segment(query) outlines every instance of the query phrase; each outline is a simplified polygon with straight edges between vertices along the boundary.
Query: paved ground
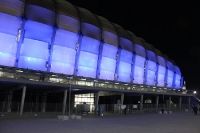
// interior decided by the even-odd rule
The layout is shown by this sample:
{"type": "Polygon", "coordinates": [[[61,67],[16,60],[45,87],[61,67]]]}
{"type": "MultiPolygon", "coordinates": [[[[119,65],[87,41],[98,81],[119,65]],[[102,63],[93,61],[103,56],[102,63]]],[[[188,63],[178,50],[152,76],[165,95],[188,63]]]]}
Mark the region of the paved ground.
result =
{"type": "Polygon", "coordinates": [[[85,116],[80,120],[74,120],[62,121],[57,119],[56,116],[42,117],[36,116],[38,117],[0,117],[0,133],[200,133],[200,115],[195,115],[190,112],[174,112],[171,114],[163,114],[149,113],[139,114],[137,113],[124,115],[120,114],[107,114],[102,117],[98,116],[90,115],[85,116]]]}

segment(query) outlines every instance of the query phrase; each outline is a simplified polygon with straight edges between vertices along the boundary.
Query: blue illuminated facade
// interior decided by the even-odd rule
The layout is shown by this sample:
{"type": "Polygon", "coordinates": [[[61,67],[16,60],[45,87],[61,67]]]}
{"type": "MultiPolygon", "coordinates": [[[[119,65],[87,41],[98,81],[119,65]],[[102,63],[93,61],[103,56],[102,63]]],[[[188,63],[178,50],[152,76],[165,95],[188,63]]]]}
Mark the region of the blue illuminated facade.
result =
{"type": "Polygon", "coordinates": [[[171,60],[141,38],[137,37],[131,32],[124,29],[120,26],[111,22],[104,18],[93,14],[89,10],[74,6],[68,2],[63,0],[42,0],[30,0],[26,1],[16,0],[0,0],[0,65],[21,68],[37,70],[47,72],[60,73],[69,75],[80,76],[97,79],[109,80],[119,82],[138,84],[152,86],[181,89],[182,88],[183,80],[179,67],[171,60]]]}

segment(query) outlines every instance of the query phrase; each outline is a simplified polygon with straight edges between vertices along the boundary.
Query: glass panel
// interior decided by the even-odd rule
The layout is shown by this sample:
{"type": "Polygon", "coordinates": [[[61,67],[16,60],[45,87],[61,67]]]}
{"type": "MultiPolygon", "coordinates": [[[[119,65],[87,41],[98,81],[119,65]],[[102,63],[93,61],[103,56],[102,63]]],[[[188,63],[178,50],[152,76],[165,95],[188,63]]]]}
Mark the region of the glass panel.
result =
{"type": "Polygon", "coordinates": [[[15,55],[7,54],[9,53],[4,53],[0,52],[0,65],[9,66],[14,66],[15,60],[15,55]]]}
{"type": "Polygon", "coordinates": [[[96,78],[96,69],[90,68],[88,67],[78,66],[78,76],[82,76],[87,77],[96,78]]]}
{"type": "Polygon", "coordinates": [[[154,71],[148,70],[147,71],[147,79],[145,80],[147,80],[146,84],[149,85],[154,85],[155,73],[154,71]]]}
{"type": "Polygon", "coordinates": [[[99,54],[99,48],[100,42],[98,40],[88,37],[84,36],[82,39],[81,44],[81,51],[90,52],[90,53],[99,54]]]}
{"type": "Polygon", "coordinates": [[[74,69],[74,65],[64,63],[60,62],[55,62],[55,61],[51,63],[51,72],[60,73],[66,74],[73,75],[74,69]]]}
{"type": "Polygon", "coordinates": [[[119,81],[127,82],[130,82],[131,66],[131,64],[120,61],[119,66],[119,79],[118,77],[119,81]]]}
{"type": "Polygon", "coordinates": [[[25,24],[25,38],[28,38],[42,41],[50,43],[51,42],[51,38],[53,29],[53,27],[51,27],[51,26],[36,22],[28,20],[25,24]]]}
{"type": "Polygon", "coordinates": [[[31,69],[36,70],[46,71],[46,65],[45,67],[46,63],[46,60],[36,58],[23,56],[20,56],[20,59],[18,63],[18,67],[21,68],[27,68],[31,69]]]}
{"type": "Polygon", "coordinates": [[[142,67],[135,66],[134,73],[134,83],[139,84],[143,84],[144,68],[142,67]]]}
{"type": "Polygon", "coordinates": [[[116,72],[113,72],[101,70],[100,73],[100,79],[113,80],[114,80],[114,73],[116,72]]]}
{"type": "Polygon", "coordinates": [[[121,52],[120,57],[120,61],[126,62],[130,64],[132,63],[132,60],[133,54],[130,52],[122,49],[121,52]]]}
{"type": "Polygon", "coordinates": [[[46,60],[48,60],[48,54],[49,56],[48,47],[48,43],[43,42],[35,40],[25,38],[23,43],[21,47],[20,55],[22,56],[26,56],[31,57],[40,58],[46,60]]]}
{"type": "Polygon", "coordinates": [[[102,56],[107,57],[112,59],[116,59],[116,54],[118,50],[119,49],[115,46],[108,44],[104,44],[103,47],[102,56]]]}
{"type": "Polygon", "coordinates": [[[106,57],[102,57],[101,66],[101,70],[107,70],[105,71],[115,72],[116,62],[117,61],[106,57]]]}
{"type": "Polygon", "coordinates": [[[0,32],[1,32],[9,34],[14,35],[16,36],[19,28],[20,28],[21,23],[21,19],[17,17],[11,15],[5,14],[0,12],[0,32]]]}
{"type": "Polygon", "coordinates": [[[79,38],[78,34],[68,31],[59,29],[56,31],[55,41],[55,45],[58,45],[70,48],[75,49],[76,45],[77,41],[78,43],[78,38],[79,38]]]}
{"type": "Polygon", "coordinates": [[[0,52],[11,54],[15,55],[16,53],[17,47],[16,36],[11,35],[2,33],[0,33],[0,52]]]}
{"type": "Polygon", "coordinates": [[[157,83],[158,81],[158,84],[157,85],[161,87],[164,87],[164,79],[165,75],[159,73],[158,76],[157,80],[158,79],[157,83]]]}

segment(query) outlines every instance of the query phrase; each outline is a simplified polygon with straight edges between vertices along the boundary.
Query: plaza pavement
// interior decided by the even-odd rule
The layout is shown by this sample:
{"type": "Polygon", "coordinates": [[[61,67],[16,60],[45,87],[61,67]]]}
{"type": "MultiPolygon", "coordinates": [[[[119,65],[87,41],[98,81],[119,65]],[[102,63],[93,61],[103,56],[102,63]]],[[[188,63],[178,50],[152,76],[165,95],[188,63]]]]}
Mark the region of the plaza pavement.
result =
{"type": "Polygon", "coordinates": [[[187,112],[181,111],[183,112],[174,112],[171,114],[167,114],[149,113],[151,112],[145,113],[128,113],[127,115],[121,114],[104,114],[104,116],[96,116],[91,114],[82,116],[82,120],[68,120],[66,121],[58,120],[56,116],[34,116],[28,117],[30,116],[16,117],[8,117],[4,116],[0,118],[0,133],[200,133],[200,115],[195,115],[191,112],[187,112]]]}

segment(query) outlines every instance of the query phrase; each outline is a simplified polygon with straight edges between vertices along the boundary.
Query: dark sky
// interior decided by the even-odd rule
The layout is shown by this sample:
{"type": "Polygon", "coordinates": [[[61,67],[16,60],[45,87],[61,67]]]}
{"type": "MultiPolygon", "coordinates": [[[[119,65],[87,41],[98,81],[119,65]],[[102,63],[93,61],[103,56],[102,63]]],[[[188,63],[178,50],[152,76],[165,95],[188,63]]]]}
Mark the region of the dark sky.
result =
{"type": "Polygon", "coordinates": [[[180,68],[186,82],[187,88],[188,89],[194,90],[198,89],[200,93],[200,54],[200,45],[198,44],[200,41],[199,33],[200,29],[200,8],[200,1],[172,1],[168,0],[164,1],[146,1],[140,0],[136,1],[132,0],[117,0],[113,3],[108,0],[66,0],[73,4],[87,9],[93,13],[102,16],[106,18],[110,21],[118,24],[124,28],[124,29],[132,31],[136,36],[141,37],[147,42],[151,44],[165,54],[170,58],[175,61],[180,68]]]}

